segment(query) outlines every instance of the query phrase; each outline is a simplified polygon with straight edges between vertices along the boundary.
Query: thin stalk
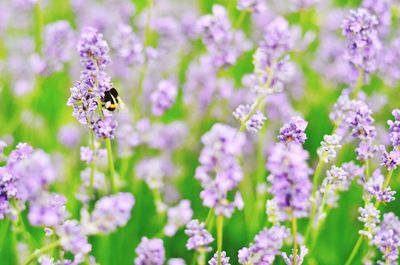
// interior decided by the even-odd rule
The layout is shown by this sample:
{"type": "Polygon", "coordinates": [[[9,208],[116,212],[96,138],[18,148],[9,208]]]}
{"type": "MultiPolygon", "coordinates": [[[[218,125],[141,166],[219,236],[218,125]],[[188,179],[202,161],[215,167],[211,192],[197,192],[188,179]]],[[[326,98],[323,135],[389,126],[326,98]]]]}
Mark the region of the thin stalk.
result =
{"type": "Polygon", "coordinates": [[[113,193],[116,192],[116,188],[115,177],[116,176],[115,171],[113,156],[111,143],[111,139],[109,138],[107,138],[105,139],[107,151],[108,164],[109,170],[110,175],[111,189],[113,193]]]}
{"type": "Polygon", "coordinates": [[[293,265],[297,265],[297,221],[296,217],[292,214],[292,225],[293,243],[293,265]]]}
{"type": "MultiPolygon", "coordinates": [[[[393,170],[392,170],[390,171],[389,171],[386,177],[385,181],[383,185],[382,190],[385,190],[388,186],[389,185],[393,174],[393,170]]],[[[377,208],[380,206],[381,202],[382,201],[376,201],[374,205],[376,209],[377,208]]]]}
{"type": "MultiPolygon", "coordinates": [[[[90,174],[89,191],[89,196],[91,196],[91,198],[94,194],[94,187],[93,189],[94,183],[95,166],[95,162],[93,159],[90,164],[90,174]]],[[[90,137],[90,145],[93,152],[94,154],[95,150],[95,142],[93,129],[89,129],[90,137]]]]}
{"type": "Polygon", "coordinates": [[[362,244],[363,240],[363,238],[364,237],[360,236],[350,255],[345,264],[346,265],[350,265],[355,257],[362,244]]]}
{"type": "MultiPolygon", "coordinates": [[[[144,80],[145,78],[148,66],[148,59],[146,55],[145,55],[143,64],[140,70],[140,74],[138,83],[138,87],[137,96],[133,95],[132,97],[132,101],[133,107],[137,110],[135,114],[137,118],[138,116],[139,118],[139,113],[140,109],[139,102],[136,97],[140,97],[143,91],[144,80]]],[[[153,2],[153,0],[148,0],[147,3],[147,12],[145,29],[144,42],[144,46],[146,47],[150,45],[151,41],[150,34],[151,36],[150,24],[152,12],[153,2]]]]}
{"type": "Polygon", "coordinates": [[[324,161],[321,159],[319,159],[313,178],[312,195],[312,206],[310,219],[306,232],[306,238],[308,238],[312,229],[313,225],[314,225],[314,221],[316,213],[316,192],[319,181],[319,178],[322,170],[324,166],[324,161]]]}
{"type": "MultiPolygon", "coordinates": [[[[241,121],[241,125],[239,131],[240,132],[244,132],[245,128],[246,130],[246,125],[247,121],[249,121],[253,114],[255,114],[257,110],[261,107],[267,96],[266,93],[265,95],[259,96],[256,101],[252,106],[251,110],[250,111],[241,121]]],[[[273,71],[269,68],[266,69],[268,75],[268,79],[264,87],[263,86],[263,90],[267,90],[271,85],[272,81],[273,71]]]]}
{"type": "Polygon", "coordinates": [[[365,161],[365,168],[366,176],[366,180],[368,180],[370,176],[370,164],[368,159],[366,160],[365,161]]]}
{"type": "Polygon", "coordinates": [[[48,245],[43,247],[40,249],[35,251],[27,260],[24,264],[24,265],[28,265],[29,264],[37,258],[44,253],[45,253],[59,246],[60,244],[60,242],[59,241],[55,241],[48,245]]]}
{"type": "Polygon", "coordinates": [[[221,265],[221,255],[222,249],[223,231],[223,222],[224,218],[221,214],[217,216],[217,249],[218,265],[221,265]]]}
{"type": "Polygon", "coordinates": [[[357,98],[357,96],[363,85],[364,80],[364,76],[365,74],[363,69],[359,69],[359,73],[356,84],[355,88],[353,92],[353,97],[356,98],[357,98]]]}
{"type": "Polygon", "coordinates": [[[234,24],[234,28],[236,29],[240,28],[243,22],[246,17],[248,12],[244,10],[244,11],[241,12],[238,19],[237,20],[234,24]]]}

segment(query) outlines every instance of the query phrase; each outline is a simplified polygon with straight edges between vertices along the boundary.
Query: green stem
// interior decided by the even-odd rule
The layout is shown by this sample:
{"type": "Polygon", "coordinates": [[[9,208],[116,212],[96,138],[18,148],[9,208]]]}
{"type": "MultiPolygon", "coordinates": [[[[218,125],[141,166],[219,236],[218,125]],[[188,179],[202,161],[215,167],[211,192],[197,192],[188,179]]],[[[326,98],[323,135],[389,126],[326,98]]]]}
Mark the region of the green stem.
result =
{"type": "Polygon", "coordinates": [[[297,265],[297,221],[296,217],[295,217],[292,212],[292,225],[293,243],[293,265],[297,265]]]}
{"type": "Polygon", "coordinates": [[[224,218],[221,214],[217,216],[217,247],[218,265],[221,265],[221,257],[222,249],[223,231],[223,222],[224,218]]]}
{"type": "Polygon", "coordinates": [[[346,265],[350,265],[358,252],[361,246],[363,241],[363,237],[361,236],[360,236],[350,255],[345,264],[346,265]]]}
{"type": "Polygon", "coordinates": [[[316,213],[316,195],[317,187],[319,182],[319,178],[322,170],[324,166],[324,161],[321,159],[319,159],[313,178],[312,195],[312,205],[311,214],[308,226],[306,232],[306,240],[309,236],[311,231],[314,224],[314,221],[316,213]]]}
{"type": "MultiPolygon", "coordinates": [[[[244,132],[244,129],[245,131],[247,121],[251,118],[253,114],[255,114],[257,110],[259,110],[262,105],[264,102],[267,96],[266,94],[258,97],[256,101],[252,106],[251,110],[250,111],[241,121],[241,125],[239,131],[240,132],[244,132]]],[[[271,85],[272,81],[273,71],[269,68],[267,68],[266,71],[268,75],[268,79],[264,87],[263,86],[263,90],[267,90],[271,85]]]]}
{"type": "Polygon", "coordinates": [[[108,164],[109,170],[110,175],[111,189],[113,193],[116,192],[115,174],[115,170],[113,158],[112,148],[111,143],[111,139],[109,138],[107,138],[105,139],[107,151],[108,164]]]}
{"type": "Polygon", "coordinates": [[[242,24],[244,20],[247,15],[248,12],[246,11],[242,11],[244,12],[241,12],[238,19],[234,24],[234,28],[236,29],[240,28],[240,27],[242,24]]]}
{"type": "Polygon", "coordinates": [[[364,76],[365,74],[363,69],[359,69],[359,73],[356,84],[355,88],[353,92],[353,97],[356,98],[357,98],[357,96],[363,85],[364,80],[364,76]]]}
{"type": "MultiPolygon", "coordinates": [[[[388,186],[389,185],[393,174],[393,170],[392,170],[390,171],[389,171],[386,177],[385,181],[383,185],[382,190],[385,190],[388,186]]],[[[378,208],[380,206],[381,202],[382,201],[376,201],[374,206],[376,207],[374,208],[378,208]]]]}
{"type": "Polygon", "coordinates": [[[43,247],[40,249],[35,251],[27,260],[24,264],[24,265],[28,265],[29,264],[37,258],[42,254],[51,250],[59,246],[60,244],[60,242],[59,241],[55,241],[48,245],[43,247]]]}
{"type": "MultiPolygon", "coordinates": [[[[138,100],[138,97],[140,97],[143,91],[144,80],[145,78],[148,66],[148,59],[146,55],[145,56],[144,61],[142,66],[140,70],[140,74],[138,84],[138,89],[137,94],[132,96],[132,100],[133,108],[137,110],[134,112],[135,118],[139,118],[140,106],[140,100],[138,100]]],[[[146,47],[150,45],[151,41],[151,36],[150,23],[152,14],[153,0],[147,0],[147,12],[145,29],[144,42],[144,46],[146,47]]]]}
{"type": "MultiPolygon", "coordinates": [[[[95,165],[95,160],[92,160],[90,164],[90,174],[89,191],[89,196],[92,197],[93,197],[94,193],[94,183],[95,165]]],[[[95,141],[93,129],[89,129],[90,137],[90,145],[93,153],[95,153],[95,141]]]]}

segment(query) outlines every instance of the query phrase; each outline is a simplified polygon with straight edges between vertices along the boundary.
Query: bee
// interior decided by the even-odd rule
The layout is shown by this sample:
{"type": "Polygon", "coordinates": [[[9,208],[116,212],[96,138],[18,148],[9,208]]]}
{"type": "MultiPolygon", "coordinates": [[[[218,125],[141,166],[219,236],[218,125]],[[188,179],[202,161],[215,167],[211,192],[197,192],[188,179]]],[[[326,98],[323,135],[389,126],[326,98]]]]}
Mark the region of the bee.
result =
{"type": "Polygon", "coordinates": [[[102,99],[101,97],[102,107],[108,110],[109,111],[114,111],[117,109],[122,109],[124,106],[123,102],[119,96],[118,91],[114,88],[109,89],[111,90],[105,91],[104,97],[103,95],[102,99]]]}

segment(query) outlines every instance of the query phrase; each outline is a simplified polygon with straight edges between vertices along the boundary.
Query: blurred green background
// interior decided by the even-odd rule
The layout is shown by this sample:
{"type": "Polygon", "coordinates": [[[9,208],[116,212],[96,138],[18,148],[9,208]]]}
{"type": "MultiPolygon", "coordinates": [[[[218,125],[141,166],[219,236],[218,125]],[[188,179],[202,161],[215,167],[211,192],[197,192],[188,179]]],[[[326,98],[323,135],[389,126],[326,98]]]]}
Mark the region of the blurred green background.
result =
{"type": "MultiPolygon", "coordinates": [[[[71,80],[66,70],[38,80],[38,86],[32,94],[22,97],[16,97],[12,94],[8,77],[0,73],[0,138],[12,134],[14,143],[27,142],[36,148],[41,148],[50,153],[63,153],[66,159],[64,167],[68,182],[53,185],[52,190],[62,193],[68,198],[68,209],[76,219],[79,215],[80,203],[73,197],[80,181],[79,173],[85,166],[79,159],[79,150],[69,150],[58,143],[57,134],[60,127],[69,122],[76,122],[72,116],[72,109],[65,105],[70,93],[69,89],[75,80],[71,80]],[[38,126],[21,122],[21,113],[27,108],[42,118],[42,124],[38,126]]],[[[135,194],[136,201],[130,221],[126,226],[107,236],[97,236],[90,238],[93,248],[92,253],[100,264],[116,264],[121,265],[132,264],[135,255],[134,251],[142,236],[153,237],[162,229],[164,221],[158,218],[154,206],[152,193],[143,181],[136,180],[132,168],[126,180],[128,184],[125,190],[135,194]]],[[[331,108],[344,86],[332,87],[325,82],[323,76],[315,72],[310,65],[310,61],[319,43],[315,42],[305,53],[293,54],[292,59],[300,65],[305,77],[305,96],[299,102],[293,102],[294,108],[302,114],[309,123],[307,130],[308,139],[305,145],[311,156],[310,163],[314,168],[317,161],[316,150],[325,134],[332,132],[332,125],[328,117],[331,108]]],[[[332,210],[323,227],[315,250],[312,254],[315,258],[318,264],[343,264],[350,252],[358,237],[358,231],[362,225],[357,219],[358,213],[357,209],[362,203],[360,187],[354,185],[351,189],[341,195],[339,207],[332,210]]],[[[174,162],[180,165],[183,170],[177,182],[177,186],[183,197],[191,200],[195,218],[205,220],[208,210],[203,206],[199,196],[201,189],[198,181],[194,179],[194,171],[198,163],[198,156],[201,144],[189,149],[181,149],[174,154],[174,162]]],[[[244,212],[236,211],[231,219],[225,221],[223,247],[231,259],[233,264],[237,264],[237,251],[251,242],[255,234],[265,225],[265,212],[258,212],[254,222],[246,226],[244,212]]],[[[390,100],[382,110],[373,115],[377,122],[384,123],[391,118],[390,111],[399,106],[398,88],[389,90],[378,77],[372,77],[370,84],[366,85],[363,89],[368,94],[378,91],[386,94],[390,100]]],[[[0,224],[0,265],[16,265],[16,245],[15,234],[10,229],[10,221],[2,220],[0,224]]],[[[68,20],[72,25],[76,25],[74,14],[69,2],[65,0],[50,0],[43,12],[44,24],[63,19],[68,20]]],[[[187,238],[181,229],[174,238],[164,238],[167,257],[184,257],[189,264],[194,254],[185,248],[187,238]]],[[[241,58],[237,65],[226,71],[239,83],[244,73],[251,72],[253,68],[251,63],[253,50],[241,58]]],[[[304,19],[297,12],[286,17],[292,25],[300,23],[303,28],[318,31],[318,26],[315,22],[315,11],[308,11],[304,19]]],[[[192,113],[179,101],[161,120],[170,121],[178,118],[184,120],[192,113]]],[[[202,13],[209,13],[214,2],[230,6],[233,0],[225,1],[197,0],[202,13]]],[[[354,158],[354,146],[347,146],[340,154],[337,164],[354,158]]],[[[201,123],[200,132],[191,132],[199,136],[210,128],[215,121],[211,116],[201,123]]],[[[39,242],[43,240],[43,229],[29,227],[29,230],[39,242]]],[[[254,197],[251,193],[244,195],[250,213],[255,208],[254,197]]],[[[394,211],[400,215],[400,202],[396,200],[384,208],[388,211],[394,211]]],[[[335,5],[345,7],[356,7],[360,1],[342,1],[336,0],[335,5]]],[[[134,162],[151,151],[139,147],[134,153],[134,162]]],[[[396,170],[392,184],[393,189],[400,191],[400,180],[396,170]]],[[[138,13],[146,7],[146,0],[134,0],[138,13]]],[[[0,59],[8,55],[0,39],[0,59]]],[[[239,11],[231,9],[230,17],[232,21],[239,16],[239,11]]],[[[182,84],[185,77],[185,65],[181,66],[180,80],[182,84]]],[[[300,231],[304,233],[307,220],[300,220],[300,231]]],[[[257,182],[254,172],[248,172],[253,184],[257,182]]],[[[251,31],[249,23],[243,23],[243,29],[247,32],[251,31]]],[[[366,243],[355,264],[367,249],[366,243]]],[[[120,170],[121,161],[117,159],[116,166],[120,170]]],[[[283,264],[282,258],[278,258],[276,264],[283,264]]],[[[255,193],[255,185],[247,190],[255,193]]],[[[33,24],[32,35],[37,30],[33,24]]],[[[263,172],[262,177],[266,177],[268,172],[263,172]]],[[[216,250],[216,241],[212,246],[216,250]]],[[[83,144],[89,141],[85,138],[83,144]]]]}

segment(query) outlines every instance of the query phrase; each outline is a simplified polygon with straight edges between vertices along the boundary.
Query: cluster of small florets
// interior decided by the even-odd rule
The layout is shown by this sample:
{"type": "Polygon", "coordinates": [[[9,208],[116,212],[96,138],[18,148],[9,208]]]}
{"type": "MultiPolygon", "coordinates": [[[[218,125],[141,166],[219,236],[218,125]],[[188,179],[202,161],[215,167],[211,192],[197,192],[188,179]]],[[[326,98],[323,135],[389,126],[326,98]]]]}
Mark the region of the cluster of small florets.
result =
{"type": "Polygon", "coordinates": [[[108,54],[109,50],[107,43],[103,40],[103,36],[95,28],[84,28],[80,37],[77,48],[80,55],[81,63],[84,69],[81,73],[81,80],[76,83],[71,89],[71,95],[66,105],[73,106],[73,115],[81,124],[90,126],[99,138],[113,138],[116,126],[116,122],[111,118],[110,114],[102,114],[100,98],[104,97],[104,93],[112,88],[111,80],[104,70],[109,63],[110,59],[108,54]],[[99,110],[100,115],[95,115],[96,110],[99,110]]]}
{"type": "Polygon", "coordinates": [[[380,211],[371,203],[368,203],[364,208],[362,207],[359,208],[359,213],[360,215],[358,219],[365,224],[363,229],[359,231],[359,234],[364,236],[368,238],[368,239],[372,239],[372,238],[375,233],[377,229],[377,225],[378,225],[380,221],[379,219],[380,215],[380,211]]]}
{"type": "Polygon", "coordinates": [[[257,132],[261,129],[263,125],[265,120],[267,119],[261,111],[257,110],[253,114],[251,113],[252,109],[253,108],[249,105],[239,105],[233,113],[233,115],[236,119],[245,124],[247,130],[253,132],[257,132]]]}
{"type": "Polygon", "coordinates": [[[191,220],[193,215],[193,210],[192,212],[190,201],[186,200],[182,200],[176,207],[173,207],[169,208],[167,214],[168,218],[167,223],[164,228],[164,231],[165,235],[170,236],[170,237],[175,235],[178,229],[185,225],[191,220]]]}
{"type": "Polygon", "coordinates": [[[324,137],[324,141],[321,141],[321,146],[322,147],[318,148],[317,153],[321,160],[322,160],[326,163],[327,163],[334,160],[335,159],[337,154],[337,150],[341,148],[340,142],[342,139],[342,137],[338,135],[334,134],[332,135],[325,135],[324,137]]]}
{"type": "Polygon", "coordinates": [[[177,96],[178,90],[177,86],[175,82],[171,80],[162,80],[158,85],[157,89],[153,91],[150,97],[150,99],[152,106],[152,113],[157,116],[160,116],[168,109],[173,105],[175,101],[177,96]]]}
{"type": "Polygon", "coordinates": [[[157,238],[153,239],[148,239],[147,237],[143,237],[140,243],[136,249],[137,258],[134,260],[135,265],[146,265],[150,264],[155,265],[162,265],[165,261],[165,254],[164,245],[162,240],[157,238]]]}
{"type": "Polygon", "coordinates": [[[253,77],[255,88],[259,93],[271,93],[282,90],[285,80],[283,79],[286,75],[280,73],[283,73],[287,67],[288,63],[288,58],[286,54],[292,47],[292,39],[288,22],[282,17],[277,17],[268,25],[264,33],[264,38],[261,42],[259,47],[256,51],[253,58],[253,63],[255,68],[255,72],[253,77]]]}
{"type": "Polygon", "coordinates": [[[235,190],[235,189],[243,177],[242,170],[236,159],[241,154],[245,139],[243,135],[237,132],[237,130],[229,126],[221,124],[215,124],[210,131],[202,136],[202,142],[204,146],[199,159],[201,165],[197,168],[195,177],[200,181],[203,189],[200,195],[205,206],[210,208],[214,208],[216,214],[222,214],[229,218],[235,208],[243,209],[243,201],[239,192],[236,192],[235,198],[233,202],[228,201],[228,192],[235,190]]]}
{"type": "Polygon", "coordinates": [[[206,15],[200,18],[198,25],[199,31],[202,36],[204,44],[206,45],[212,60],[212,64],[217,67],[225,67],[234,64],[241,53],[249,49],[250,46],[247,40],[245,40],[244,34],[240,31],[234,31],[228,18],[226,9],[220,5],[214,5],[212,9],[212,15],[206,15]]]}
{"type": "Polygon", "coordinates": [[[266,10],[267,7],[266,7],[265,3],[261,0],[241,0],[237,1],[237,9],[243,11],[253,12],[256,13],[260,13],[266,10]]]}
{"type": "Polygon", "coordinates": [[[284,226],[277,225],[268,229],[264,229],[256,235],[253,243],[248,247],[242,248],[238,253],[238,259],[240,264],[264,264],[266,265],[273,264],[276,256],[280,254],[280,249],[282,248],[284,240],[289,236],[289,232],[284,226]]]}
{"type": "Polygon", "coordinates": [[[371,176],[364,185],[364,192],[365,190],[364,196],[368,200],[372,199],[371,198],[371,197],[376,199],[376,200],[381,202],[388,203],[394,200],[394,196],[397,192],[390,190],[392,189],[388,186],[384,187],[384,177],[382,174],[380,169],[376,169],[371,176]]]}
{"type": "Polygon", "coordinates": [[[375,234],[372,240],[372,244],[378,247],[382,253],[384,258],[387,262],[386,264],[396,264],[399,256],[400,240],[400,220],[394,213],[390,212],[385,214],[384,214],[382,223],[380,225],[377,229],[375,234]]]}
{"type": "Polygon", "coordinates": [[[187,249],[191,250],[195,250],[199,252],[207,252],[211,251],[211,247],[208,245],[215,240],[214,239],[210,233],[206,230],[205,225],[204,223],[201,223],[197,220],[192,220],[187,224],[185,232],[189,237],[188,241],[186,245],[187,249]]]}
{"type": "Polygon", "coordinates": [[[131,214],[131,210],[135,202],[133,195],[129,193],[119,193],[114,195],[103,197],[95,203],[94,209],[86,223],[85,228],[88,234],[106,234],[114,231],[119,227],[126,225],[130,218],[131,214]]]}
{"type": "Polygon", "coordinates": [[[219,265],[217,264],[226,265],[232,265],[229,263],[230,259],[228,256],[227,256],[225,251],[221,251],[220,259],[220,263],[218,262],[218,258],[219,252],[216,252],[212,258],[208,262],[209,265],[219,265]]]}
{"type": "Polygon", "coordinates": [[[367,73],[374,72],[376,69],[376,57],[381,47],[381,44],[378,38],[377,31],[376,29],[379,23],[376,17],[367,10],[362,8],[355,10],[351,10],[344,20],[342,26],[342,31],[347,40],[347,51],[346,55],[349,62],[357,68],[361,69],[367,73]]]}
{"type": "Polygon", "coordinates": [[[300,119],[294,117],[293,121],[299,121],[298,126],[291,126],[291,122],[283,126],[279,138],[285,141],[275,144],[270,153],[266,167],[270,173],[268,180],[271,184],[271,188],[270,192],[274,195],[274,199],[284,219],[288,218],[287,215],[287,209],[296,217],[303,217],[307,216],[310,205],[311,185],[309,178],[311,170],[307,164],[308,152],[303,149],[301,144],[305,141],[305,137],[304,131],[307,124],[303,119],[300,123],[300,119]],[[287,138],[291,135],[292,138],[287,138]]]}

